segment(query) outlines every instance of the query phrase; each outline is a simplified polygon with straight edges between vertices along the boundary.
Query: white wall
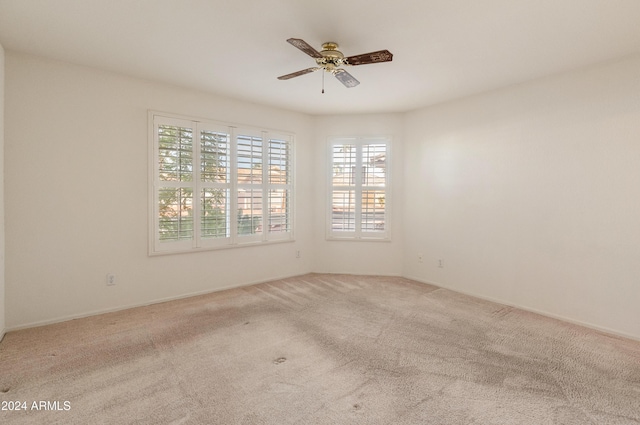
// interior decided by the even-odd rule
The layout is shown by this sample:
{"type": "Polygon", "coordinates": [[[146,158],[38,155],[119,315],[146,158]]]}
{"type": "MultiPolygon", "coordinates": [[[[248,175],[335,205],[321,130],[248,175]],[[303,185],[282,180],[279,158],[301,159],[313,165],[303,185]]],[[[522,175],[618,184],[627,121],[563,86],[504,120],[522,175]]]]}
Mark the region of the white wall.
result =
{"type": "Polygon", "coordinates": [[[16,328],[311,271],[324,272],[402,275],[630,336],[640,338],[637,302],[640,298],[640,208],[640,136],[640,56],[405,114],[390,114],[312,117],[7,51],[5,58],[5,130],[6,328],[16,328]],[[147,254],[147,109],[159,110],[297,132],[297,242],[257,247],[148,258],[147,254]],[[392,136],[392,242],[351,243],[325,240],[327,137],[386,135],[392,136]],[[105,286],[105,274],[116,273],[118,280],[116,287],[105,286]],[[437,259],[444,259],[444,268],[437,268],[437,259]]]}
{"type": "Polygon", "coordinates": [[[640,56],[633,56],[620,61],[541,80],[407,114],[405,131],[404,276],[417,279],[637,338],[640,332],[640,56]],[[437,259],[444,259],[444,268],[437,268],[437,259]],[[425,255],[422,264],[417,259],[418,253],[425,255]]]}
{"type": "Polygon", "coordinates": [[[314,271],[321,272],[379,275],[400,275],[402,271],[402,206],[400,201],[402,197],[402,150],[403,122],[401,114],[376,114],[370,115],[320,116],[314,118],[315,150],[313,166],[316,183],[314,199],[317,212],[314,223],[314,239],[316,243],[315,257],[313,263],[314,271]],[[391,198],[388,204],[391,208],[391,242],[361,242],[326,240],[328,172],[328,141],[331,136],[388,136],[392,139],[391,162],[391,198]]]}
{"type": "Polygon", "coordinates": [[[305,206],[312,205],[312,175],[303,171],[311,168],[312,119],[302,114],[269,108],[97,70],[20,54],[8,51],[6,55],[6,264],[7,328],[16,328],[238,285],[309,272],[311,268],[311,233],[313,211],[305,206]],[[158,110],[224,121],[296,132],[297,186],[296,214],[297,226],[296,242],[263,246],[154,257],[147,257],[147,168],[148,156],[147,109],[158,110]],[[118,280],[116,286],[106,287],[106,273],[115,273],[118,280]],[[296,261],[296,250],[302,251],[303,257],[296,261]]]}
{"type": "Polygon", "coordinates": [[[3,337],[5,332],[5,241],[4,208],[4,102],[4,90],[5,58],[5,53],[2,45],[0,43],[0,341],[3,337]]]}

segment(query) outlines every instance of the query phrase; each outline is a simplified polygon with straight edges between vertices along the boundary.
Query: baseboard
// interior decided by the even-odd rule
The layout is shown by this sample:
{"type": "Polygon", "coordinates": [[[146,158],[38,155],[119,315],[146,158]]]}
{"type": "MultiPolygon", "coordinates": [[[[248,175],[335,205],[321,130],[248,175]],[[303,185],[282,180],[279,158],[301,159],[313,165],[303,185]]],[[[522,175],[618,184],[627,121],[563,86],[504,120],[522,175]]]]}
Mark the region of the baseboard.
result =
{"type": "Polygon", "coordinates": [[[336,275],[362,276],[373,276],[396,277],[405,277],[400,273],[375,273],[365,272],[343,271],[332,271],[328,272],[324,271],[313,271],[309,273],[315,274],[336,275]]]}
{"type": "Polygon", "coordinates": [[[614,336],[630,339],[636,341],[640,341],[640,336],[623,332],[613,329],[597,325],[592,323],[574,319],[546,311],[517,304],[504,300],[486,296],[468,291],[461,290],[449,287],[440,283],[429,281],[419,278],[405,275],[404,277],[411,280],[445,289],[462,294],[474,297],[480,299],[516,308],[525,311],[576,325],[582,326],[594,330],[614,336]]]}
{"type": "Polygon", "coordinates": [[[4,337],[6,333],[6,329],[2,328],[4,329],[0,330],[0,344],[4,338],[4,337]]]}
{"type": "Polygon", "coordinates": [[[62,322],[110,313],[167,302],[218,292],[226,290],[239,288],[297,276],[302,276],[305,274],[293,274],[283,276],[257,280],[246,283],[235,284],[208,290],[199,291],[175,296],[151,300],[152,301],[131,304],[113,308],[96,310],[87,312],[34,322],[13,326],[6,329],[7,332],[44,326],[62,322]]]}

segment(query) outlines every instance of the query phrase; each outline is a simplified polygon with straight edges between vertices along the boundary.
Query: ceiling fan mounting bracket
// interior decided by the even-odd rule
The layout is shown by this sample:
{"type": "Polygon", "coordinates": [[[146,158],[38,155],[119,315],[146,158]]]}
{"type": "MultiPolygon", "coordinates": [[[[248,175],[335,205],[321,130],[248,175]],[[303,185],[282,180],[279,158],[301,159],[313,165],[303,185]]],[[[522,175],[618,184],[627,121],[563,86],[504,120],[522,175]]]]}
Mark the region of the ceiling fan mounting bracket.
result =
{"type": "Polygon", "coordinates": [[[334,42],[326,42],[322,44],[323,51],[324,50],[332,50],[336,51],[339,46],[338,43],[334,42]]]}

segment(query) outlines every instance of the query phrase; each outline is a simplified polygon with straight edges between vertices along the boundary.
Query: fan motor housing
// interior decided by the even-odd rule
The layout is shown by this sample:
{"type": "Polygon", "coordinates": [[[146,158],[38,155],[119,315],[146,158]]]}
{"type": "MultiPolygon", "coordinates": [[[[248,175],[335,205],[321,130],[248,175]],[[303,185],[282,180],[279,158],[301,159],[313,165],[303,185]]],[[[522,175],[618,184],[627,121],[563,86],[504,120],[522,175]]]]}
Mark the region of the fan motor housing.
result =
{"type": "Polygon", "coordinates": [[[322,45],[323,50],[319,52],[323,57],[321,58],[316,58],[316,62],[319,66],[323,67],[326,71],[331,72],[337,68],[344,64],[344,57],[343,53],[338,50],[339,45],[334,42],[327,42],[322,45]]]}

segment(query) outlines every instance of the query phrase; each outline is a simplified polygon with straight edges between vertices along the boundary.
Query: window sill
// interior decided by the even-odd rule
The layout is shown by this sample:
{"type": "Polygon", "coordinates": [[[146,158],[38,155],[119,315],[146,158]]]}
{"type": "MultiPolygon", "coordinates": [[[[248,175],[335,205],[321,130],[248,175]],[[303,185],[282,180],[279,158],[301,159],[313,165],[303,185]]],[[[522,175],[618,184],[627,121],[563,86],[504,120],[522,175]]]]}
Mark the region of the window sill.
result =
{"type": "Polygon", "coordinates": [[[361,238],[351,237],[345,237],[327,236],[325,240],[330,242],[334,241],[357,242],[393,242],[389,237],[382,238],[360,237],[361,238]]]}
{"type": "Polygon", "coordinates": [[[185,249],[181,249],[162,251],[149,251],[148,256],[151,257],[163,256],[167,255],[186,254],[199,252],[216,251],[243,248],[264,246],[287,243],[295,242],[294,238],[288,239],[269,241],[258,241],[241,243],[230,245],[211,246],[207,247],[185,249]]]}

